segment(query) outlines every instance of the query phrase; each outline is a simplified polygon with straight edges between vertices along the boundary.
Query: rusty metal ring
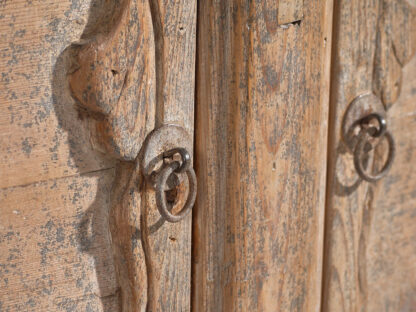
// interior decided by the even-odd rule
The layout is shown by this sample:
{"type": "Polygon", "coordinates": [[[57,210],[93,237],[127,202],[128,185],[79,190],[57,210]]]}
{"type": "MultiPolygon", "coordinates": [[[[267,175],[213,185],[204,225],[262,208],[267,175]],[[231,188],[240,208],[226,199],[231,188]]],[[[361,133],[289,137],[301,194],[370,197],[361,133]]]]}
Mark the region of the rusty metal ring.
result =
{"type": "Polygon", "coordinates": [[[374,137],[372,133],[370,133],[367,129],[360,134],[358,142],[354,151],[354,165],[357,172],[362,179],[369,182],[375,182],[379,180],[385,176],[390,169],[392,165],[395,155],[395,145],[394,140],[392,136],[388,131],[384,131],[384,135],[388,141],[389,147],[388,156],[385,164],[381,171],[375,175],[367,173],[363,167],[362,157],[366,145],[368,136],[374,137]]]}
{"type": "Polygon", "coordinates": [[[166,164],[156,176],[156,183],[155,187],[156,193],[156,205],[160,213],[165,220],[172,223],[180,221],[188,215],[192,208],[195,202],[196,196],[196,188],[197,184],[195,172],[191,166],[185,172],[187,176],[189,183],[189,190],[187,199],[184,206],[181,211],[177,214],[173,214],[169,211],[167,202],[166,197],[165,190],[166,182],[170,175],[180,168],[180,163],[176,161],[169,164],[166,164]]]}
{"type": "Polygon", "coordinates": [[[387,123],[385,118],[378,113],[373,113],[366,116],[360,120],[360,125],[366,124],[370,124],[371,120],[376,119],[378,123],[378,128],[371,128],[374,129],[371,134],[369,131],[370,135],[375,138],[380,137],[387,131],[387,123]]]}
{"type": "Polygon", "coordinates": [[[191,157],[187,149],[183,148],[175,148],[163,153],[163,157],[168,158],[174,156],[175,154],[179,154],[180,155],[182,160],[182,164],[174,171],[178,173],[182,173],[184,172],[190,168],[191,161],[191,157]]]}

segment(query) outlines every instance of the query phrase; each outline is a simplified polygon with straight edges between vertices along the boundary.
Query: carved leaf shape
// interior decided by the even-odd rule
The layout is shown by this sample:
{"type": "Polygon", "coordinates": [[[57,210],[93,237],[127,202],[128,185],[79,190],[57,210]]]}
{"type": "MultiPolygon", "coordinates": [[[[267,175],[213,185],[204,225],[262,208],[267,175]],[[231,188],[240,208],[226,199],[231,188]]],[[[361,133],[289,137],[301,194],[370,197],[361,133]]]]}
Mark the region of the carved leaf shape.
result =
{"type": "Polygon", "coordinates": [[[78,48],[77,60],[79,67],[69,78],[71,91],[80,106],[86,109],[95,120],[97,134],[96,139],[105,150],[117,158],[124,160],[133,160],[137,155],[144,139],[148,132],[153,128],[155,107],[154,90],[155,79],[154,66],[154,45],[152,25],[148,2],[143,0],[124,0],[116,7],[108,25],[96,28],[94,36],[78,48]]]}

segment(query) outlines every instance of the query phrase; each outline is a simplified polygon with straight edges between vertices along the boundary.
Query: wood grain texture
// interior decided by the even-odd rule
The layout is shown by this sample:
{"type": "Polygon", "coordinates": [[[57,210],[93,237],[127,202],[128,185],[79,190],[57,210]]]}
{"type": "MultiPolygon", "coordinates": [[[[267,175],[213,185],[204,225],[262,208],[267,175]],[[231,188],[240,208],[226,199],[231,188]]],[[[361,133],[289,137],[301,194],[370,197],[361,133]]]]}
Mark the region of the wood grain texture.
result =
{"type": "Polygon", "coordinates": [[[116,168],[116,176],[111,190],[109,216],[108,222],[111,240],[111,247],[115,268],[117,282],[120,289],[119,293],[120,301],[119,310],[124,312],[145,311],[148,299],[147,287],[148,283],[148,277],[145,259],[146,254],[142,246],[142,230],[140,224],[140,219],[142,211],[142,203],[140,193],[143,189],[141,176],[139,171],[135,170],[135,164],[130,162],[120,162],[116,168]]]}
{"type": "Polygon", "coordinates": [[[1,1],[0,6],[0,181],[0,188],[31,183],[36,181],[94,171],[115,166],[112,161],[92,149],[87,121],[79,118],[69,91],[66,78],[71,62],[65,49],[71,42],[78,39],[87,23],[90,1],[57,1],[53,0],[43,1],[1,1]]]}
{"type": "MultiPolygon", "coordinates": [[[[415,158],[415,99],[416,71],[414,54],[416,37],[415,18],[416,8],[407,1],[338,1],[335,9],[334,22],[333,70],[332,75],[327,206],[326,220],[323,311],[413,311],[416,306],[414,297],[416,281],[416,264],[415,196],[414,191],[416,179],[412,164],[415,158]],[[370,91],[379,96],[387,109],[387,126],[396,141],[396,157],[391,170],[386,177],[374,184],[361,181],[356,175],[351,155],[341,138],[342,120],[350,102],[358,95],[370,91]]],[[[373,157],[372,167],[377,170],[383,161],[387,151],[385,145],[380,145],[373,157]]]]}
{"type": "Polygon", "coordinates": [[[0,228],[0,310],[5,312],[28,311],[117,311],[118,304],[118,287],[116,283],[107,227],[110,189],[114,178],[114,169],[109,169],[96,173],[35,183],[25,186],[12,187],[0,190],[0,205],[1,209],[0,228]]]}
{"type": "Polygon", "coordinates": [[[241,1],[201,2],[198,11],[198,39],[196,143],[196,166],[199,183],[197,205],[194,215],[193,242],[193,289],[192,306],[194,311],[319,311],[321,289],[326,161],[326,154],[332,10],[332,1],[312,1],[304,0],[305,16],[301,23],[278,27],[278,1],[257,2],[241,1]]]}

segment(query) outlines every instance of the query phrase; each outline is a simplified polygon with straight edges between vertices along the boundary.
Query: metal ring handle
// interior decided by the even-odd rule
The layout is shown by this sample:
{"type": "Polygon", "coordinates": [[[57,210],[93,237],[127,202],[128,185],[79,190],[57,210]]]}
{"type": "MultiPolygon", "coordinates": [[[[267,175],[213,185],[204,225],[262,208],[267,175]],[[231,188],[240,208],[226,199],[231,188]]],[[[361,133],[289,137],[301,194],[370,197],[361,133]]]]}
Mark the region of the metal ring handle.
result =
{"type": "Polygon", "coordinates": [[[190,168],[191,161],[191,157],[187,149],[183,148],[175,148],[163,153],[165,154],[162,155],[167,158],[167,157],[171,157],[176,154],[178,154],[180,155],[182,159],[182,164],[174,171],[178,173],[182,173],[184,172],[190,168]]]}
{"type": "Polygon", "coordinates": [[[395,147],[394,140],[392,136],[388,131],[384,131],[384,135],[388,142],[389,146],[388,157],[385,164],[380,172],[374,175],[367,173],[363,167],[363,164],[361,160],[361,155],[363,154],[365,146],[367,142],[367,137],[372,135],[368,131],[364,131],[360,135],[359,140],[354,151],[354,165],[357,172],[362,179],[369,182],[375,182],[379,180],[387,174],[391,167],[395,156],[395,147]]]}
{"type": "Polygon", "coordinates": [[[372,128],[375,129],[372,133],[369,132],[370,135],[375,138],[380,137],[387,131],[387,123],[385,118],[379,114],[377,113],[373,113],[366,116],[360,120],[360,125],[366,124],[370,124],[371,120],[376,119],[378,123],[378,128],[372,128]]]}
{"type": "Polygon", "coordinates": [[[159,211],[162,216],[166,220],[173,223],[180,221],[188,215],[192,208],[195,202],[196,196],[196,188],[197,184],[196,177],[195,173],[192,167],[188,167],[185,172],[187,176],[189,183],[189,191],[187,199],[184,206],[181,211],[177,214],[173,214],[169,211],[165,191],[165,187],[167,180],[172,173],[180,167],[180,163],[176,161],[163,167],[161,171],[157,174],[156,179],[156,184],[155,188],[156,192],[156,204],[159,211]]]}

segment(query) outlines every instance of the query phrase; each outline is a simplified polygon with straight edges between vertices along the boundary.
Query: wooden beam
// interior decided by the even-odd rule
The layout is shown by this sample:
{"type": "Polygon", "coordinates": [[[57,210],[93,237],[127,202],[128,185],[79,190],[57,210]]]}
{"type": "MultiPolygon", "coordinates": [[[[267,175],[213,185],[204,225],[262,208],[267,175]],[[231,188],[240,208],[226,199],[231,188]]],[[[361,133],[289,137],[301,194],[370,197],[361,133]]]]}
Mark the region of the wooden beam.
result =
{"type": "Polygon", "coordinates": [[[240,1],[200,2],[198,14],[198,39],[196,141],[196,166],[199,183],[197,204],[194,214],[193,241],[193,290],[192,307],[196,311],[319,311],[320,304],[322,265],[324,208],[326,176],[326,156],[332,11],[332,1],[306,1],[303,8],[309,13],[301,23],[280,28],[277,17],[277,1],[240,1]]]}

